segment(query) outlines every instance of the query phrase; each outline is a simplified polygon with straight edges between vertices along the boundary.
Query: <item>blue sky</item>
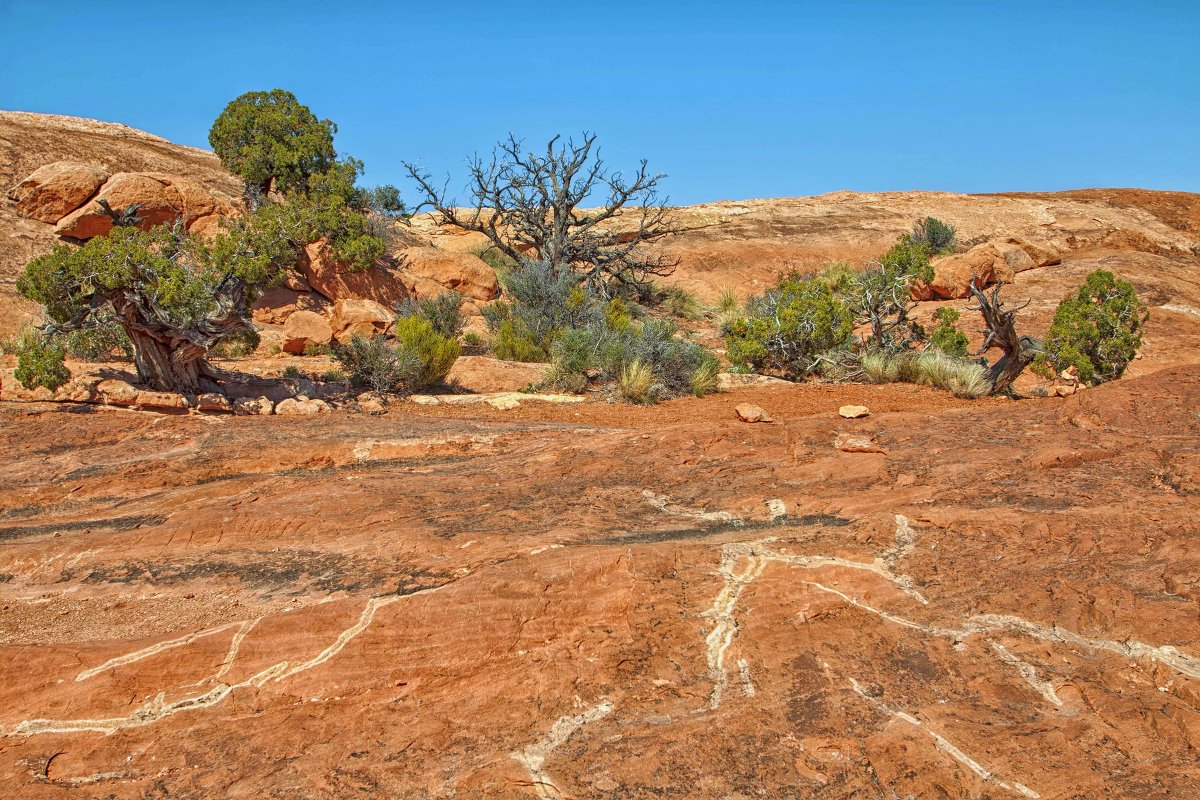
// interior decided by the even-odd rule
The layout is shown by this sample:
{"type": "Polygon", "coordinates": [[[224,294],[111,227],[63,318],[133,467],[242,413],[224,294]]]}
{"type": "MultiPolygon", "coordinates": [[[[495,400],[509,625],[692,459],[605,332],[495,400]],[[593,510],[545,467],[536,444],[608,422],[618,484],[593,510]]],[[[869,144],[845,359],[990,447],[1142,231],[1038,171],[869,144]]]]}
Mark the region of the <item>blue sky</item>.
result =
{"type": "Polygon", "coordinates": [[[413,159],[461,187],[464,159],[512,131],[534,143],[560,132],[596,131],[608,163],[629,169],[642,157],[669,175],[666,186],[674,203],[814,194],[829,191],[931,189],[970,192],[1122,186],[1200,191],[1200,2],[1154,2],[705,2],[410,2],[168,2],[146,5],[0,1],[0,108],[76,115],[129,124],[186,144],[207,147],[207,129],[226,103],[243,91],[281,87],[339,126],[338,149],[365,160],[369,183],[396,182],[412,200],[399,162],[413,159]]]}

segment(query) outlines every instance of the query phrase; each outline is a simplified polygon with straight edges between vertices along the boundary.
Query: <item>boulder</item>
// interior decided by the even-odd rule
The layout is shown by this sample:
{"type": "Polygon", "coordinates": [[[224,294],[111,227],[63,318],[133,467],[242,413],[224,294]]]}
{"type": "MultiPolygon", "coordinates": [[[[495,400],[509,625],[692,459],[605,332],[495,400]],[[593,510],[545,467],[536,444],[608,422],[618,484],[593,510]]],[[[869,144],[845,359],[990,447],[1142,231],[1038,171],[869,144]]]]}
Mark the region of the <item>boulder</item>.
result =
{"type": "Polygon", "coordinates": [[[356,335],[367,338],[388,332],[394,323],[395,312],[372,300],[343,299],[335,302],[329,323],[335,339],[342,344],[348,342],[356,335]]]}
{"type": "Polygon", "coordinates": [[[361,299],[372,300],[387,308],[395,308],[411,295],[397,268],[387,265],[378,265],[365,270],[353,271],[336,261],[325,240],[320,240],[307,246],[298,268],[303,277],[314,290],[334,302],[345,299],[361,299]]]}
{"type": "Polygon", "coordinates": [[[268,398],[263,396],[253,398],[249,397],[237,398],[233,403],[233,407],[235,414],[242,415],[269,415],[273,413],[274,409],[274,403],[268,398]]]}
{"type": "Polygon", "coordinates": [[[285,353],[301,354],[311,346],[318,347],[327,346],[332,338],[332,329],[324,317],[314,312],[300,310],[289,315],[284,325],[282,348],[285,353]]]}
{"type": "Polygon", "coordinates": [[[839,414],[842,418],[851,419],[866,417],[870,415],[869,407],[858,405],[846,405],[839,408],[839,414]]]}
{"type": "Polygon", "coordinates": [[[324,400],[312,399],[302,396],[288,398],[275,405],[275,414],[282,416],[305,416],[323,413],[329,413],[332,409],[324,400]]]}
{"type": "Polygon", "coordinates": [[[139,392],[137,388],[127,382],[116,379],[109,379],[100,382],[96,387],[96,392],[102,403],[111,405],[128,406],[136,403],[139,392]]]}
{"type": "Polygon", "coordinates": [[[229,412],[234,410],[231,401],[223,394],[216,392],[202,393],[197,398],[197,409],[203,412],[229,412]]]}
{"type": "Polygon", "coordinates": [[[495,271],[474,254],[440,249],[431,247],[410,247],[399,252],[399,261],[403,278],[411,293],[421,299],[432,297],[447,291],[455,290],[470,300],[489,301],[499,296],[499,284],[495,271]]]}
{"type": "Polygon", "coordinates": [[[263,292],[251,307],[253,320],[258,324],[274,325],[285,324],[288,318],[297,311],[307,311],[322,315],[327,314],[330,308],[330,302],[319,294],[309,291],[295,291],[284,286],[272,286],[263,292]]]}
{"type": "Polygon", "coordinates": [[[501,392],[515,392],[545,379],[547,364],[512,362],[484,356],[460,356],[451,368],[447,376],[447,382],[454,384],[465,390],[476,393],[501,392]]]}
{"type": "Polygon", "coordinates": [[[765,423],[773,422],[773,419],[760,407],[754,404],[746,403],[741,403],[734,408],[737,415],[742,421],[750,423],[764,422],[765,423]]]}
{"type": "Polygon", "coordinates": [[[969,284],[973,276],[977,277],[981,288],[1000,282],[1011,282],[1018,273],[1050,263],[1055,263],[1056,256],[1041,248],[1035,246],[1014,237],[1004,240],[994,240],[982,243],[963,253],[934,258],[932,262],[934,277],[930,284],[914,287],[913,297],[920,300],[942,300],[966,298],[970,296],[969,284]]]}
{"type": "Polygon", "coordinates": [[[47,223],[53,224],[81,206],[91,198],[110,176],[106,171],[92,165],[68,161],[58,161],[39,168],[15,186],[7,195],[14,201],[17,213],[25,217],[47,223]]]}
{"type": "Polygon", "coordinates": [[[94,199],[58,221],[54,232],[61,236],[84,239],[106,234],[111,230],[112,220],[97,203],[104,199],[112,209],[120,211],[135,205],[139,206],[138,216],[142,218],[141,227],[147,228],[181,219],[187,228],[194,229],[200,221],[205,220],[202,228],[214,229],[218,218],[237,214],[236,207],[229,199],[215,195],[196,182],[186,178],[158,173],[138,173],[125,172],[112,175],[100,188],[94,199]]]}

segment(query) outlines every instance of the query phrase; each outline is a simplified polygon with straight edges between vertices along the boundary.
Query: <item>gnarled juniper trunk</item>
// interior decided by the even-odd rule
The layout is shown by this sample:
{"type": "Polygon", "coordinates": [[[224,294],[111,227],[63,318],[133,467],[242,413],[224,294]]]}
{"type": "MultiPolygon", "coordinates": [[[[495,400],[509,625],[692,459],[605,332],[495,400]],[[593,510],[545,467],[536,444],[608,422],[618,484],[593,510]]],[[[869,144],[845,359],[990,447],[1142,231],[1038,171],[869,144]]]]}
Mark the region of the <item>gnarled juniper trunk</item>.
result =
{"type": "Polygon", "coordinates": [[[237,278],[228,277],[215,288],[215,306],[208,314],[186,327],[164,321],[166,314],[140,297],[126,295],[111,301],[117,317],[132,343],[134,359],[140,382],[158,390],[191,394],[215,388],[208,379],[214,377],[207,361],[208,350],[224,336],[249,326],[246,285],[237,278]]]}
{"type": "Polygon", "coordinates": [[[968,286],[979,305],[975,310],[980,311],[986,328],[983,346],[975,355],[979,355],[994,347],[1000,348],[1004,354],[989,369],[988,378],[991,383],[991,395],[1007,393],[1016,379],[1023,372],[1042,350],[1041,342],[1031,337],[1018,335],[1015,328],[1015,315],[1026,306],[1005,310],[999,294],[1003,284],[997,284],[989,297],[976,286],[977,276],[973,276],[968,286]]]}

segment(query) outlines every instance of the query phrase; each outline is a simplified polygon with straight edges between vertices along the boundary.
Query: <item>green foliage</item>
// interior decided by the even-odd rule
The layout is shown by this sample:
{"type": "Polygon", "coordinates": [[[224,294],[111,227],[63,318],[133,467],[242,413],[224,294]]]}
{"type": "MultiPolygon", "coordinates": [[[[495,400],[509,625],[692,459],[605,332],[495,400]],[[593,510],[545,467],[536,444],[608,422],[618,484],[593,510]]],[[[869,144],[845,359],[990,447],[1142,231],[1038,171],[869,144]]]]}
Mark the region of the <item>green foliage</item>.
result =
{"type": "Polygon", "coordinates": [[[485,344],[484,338],[474,331],[468,331],[463,337],[463,342],[466,347],[478,348],[484,346],[485,344]]]}
{"type": "Polygon", "coordinates": [[[42,387],[54,391],[70,380],[70,374],[64,363],[66,353],[63,345],[52,337],[48,337],[35,329],[27,329],[20,336],[16,344],[18,364],[13,376],[26,388],[42,387]]]}
{"type": "Polygon", "coordinates": [[[623,398],[632,403],[639,404],[653,403],[657,400],[655,375],[652,366],[635,359],[634,361],[622,367],[618,382],[618,389],[623,398]]]}
{"type": "Polygon", "coordinates": [[[95,325],[66,333],[60,338],[68,356],[83,361],[105,361],[115,357],[127,359],[132,356],[132,344],[124,330],[113,318],[96,315],[97,321],[95,325]]]}
{"type": "Polygon", "coordinates": [[[616,331],[625,331],[632,330],[634,322],[627,303],[618,297],[614,297],[604,306],[604,323],[610,329],[616,331]]]}
{"type": "Polygon", "coordinates": [[[419,316],[429,321],[435,331],[444,336],[455,339],[461,334],[466,321],[461,312],[463,297],[459,292],[453,290],[419,301],[411,299],[405,301],[398,310],[400,317],[419,316]]]}
{"type": "Polygon", "coordinates": [[[489,246],[477,252],[476,255],[496,272],[502,275],[512,270],[518,266],[518,262],[506,254],[498,248],[494,246],[489,246]]]}
{"type": "Polygon", "coordinates": [[[552,346],[554,360],[551,381],[567,388],[582,388],[590,377],[605,381],[617,381],[619,390],[625,391],[621,384],[625,378],[639,386],[647,369],[652,377],[650,386],[634,393],[639,399],[635,402],[651,402],[690,393],[703,394],[716,389],[715,372],[718,368],[717,361],[698,344],[679,338],[676,326],[669,321],[651,319],[631,328],[615,330],[600,322],[563,332],[552,346]]]}
{"type": "Polygon", "coordinates": [[[717,311],[722,314],[739,312],[741,309],[741,304],[733,288],[727,286],[722,288],[716,306],[717,311]]]}
{"type": "Polygon", "coordinates": [[[844,295],[848,293],[857,277],[857,273],[847,261],[837,261],[829,264],[813,276],[813,280],[824,284],[836,295],[844,295]]]}
{"type": "Polygon", "coordinates": [[[510,318],[501,320],[495,329],[492,341],[492,350],[495,357],[504,360],[523,362],[546,362],[550,360],[549,353],[535,341],[523,324],[510,318]]]}
{"type": "Polygon", "coordinates": [[[315,342],[308,342],[303,349],[303,355],[311,357],[330,355],[332,352],[332,347],[328,344],[319,344],[315,342]]]}
{"type": "Polygon", "coordinates": [[[1149,315],[1131,284],[1104,270],[1097,270],[1089,275],[1076,294],[1063,300],[1057,308],[1044,348],[1049,365],[1058,373],[1073,366],[1078,372],[1079,380],[1088,385],[1119,378],[1142,344],[1142,329],[1149,315]]]}
{"type": "Polygon", "coordinates": [[[347,377],[345,373],[338,369],[332,369],[323,373],[320,377],[323,382],[332,383],[347,383],[347,377]]]}
{"type": "Polygon", "coordinates": [[[275,89],[268,92],[247,92],[229,103],[213,124],[209,134],[209,143],[225,167],[265,193],[273,181],[277,190],[287,193],[308,191],[311,177],[329,172],[337,157],[332,140],[337,127],[330,120],[320,120],[289,91],[275,89]]]}
{"type": "Polygon", "coordinates": [[[289,379],[299,379],[304,377],[304,375],[300,369],[294,365],[287,365],[282,372],[282,377],[289,379]]]}
{"type": "Polygon", "coordinates": [[[759,371],[769,371],[796,378],[809,374],[816,367],[818,354],[847,344],[853,329],[853,317],[848,307],[824,283],[792,275],[782,279],[772,290],[747,302],[746,315],[727,324],[724,330],[729,358],[735,365],[759,371]]]}
{"type": "Polygon", "coordinates": [[[357,208],[389,218],[403,218],[411,216],[405,204],[401,198],[399,190],[396,186],[388,184],[367,188],[356,189],[354,204],[357,208]]]}
{"type": "Polygon", "coordinates": [[[699,320],[702,316],[702,306],[696,297],[678,286],[674,286],[666,289],[663,304],[672,316],[691,321],[699,320]]]}
{"type": "Polygon", "coordinates": [[[386,393],[400,390],[417,370],[416,358],[407,351],[402,355],[382,336],[367,338],[355,334],[348,343],[335,348],[334,357],[348,374],[350,384],[357,389],[386,393]]]}
{"type": "Polygon", "coordinates": [[[155,322],[183,330],[192,327],[214,309],[222,282],[229,279],[243,279],[252,289],[273,278],[276,272],[268,256],[253,251],[250,240],[222,234],[209,244],[190,238],[178,228],[162,226],[146,231],[129,227],[115,227],[107,236],[95,237],[79,247],[57,245],[51,252],[31,260],[17,280],[18,293],[42,304],[54,325],[76,327],[91,320],[108,321],[114,306],[132,303],[143,308],[154,307],[155,322]]]}
{"type": "Polygon", "coordinates": [[[929,337],[929,346],[951,356],[963,357],[967,355],[969,340],[967,336],[958,328],[957,323],[961,316],[960,312],[948,306],[942,306],[935,312],[934,319],[938,324],[929,337]]]}
{"type": "Polygon", "coordinates": [[[868,346],[873,349],[895,352],[907,349],[924,338],[924,331],[916,321],[908,317],[912,288],[918,282],[927,282],[933,279],[933,271],[924,248],[913,244],[906,239],[895,245],[874,264],[857,273],[847,277],[842,292],[857,324],[869,326],[868,346]]]}
{"type": "Polygon", "coordinates": [[[494,303],[483,311],[490,330],[498,334],[501,323],[509,319],[513,324],[512,334],[527,338],[543,350],[547,350],[559,332],[600,322],[604,315],[590,291],[571,270],[556,271],[548,262],[525,262],[520,263],[501,278],[510,300],[505,303],[494,303]]]}
{"type": "Polygon", "coordinates": [[[985,367],[977,362],[952,356],[938,350],[929,350],[921,352],[908,352],[891,354],[879,351],[864,352],[861,356],[861,370],[867,381],[874,383],[906,382],[925,385],[949,391],[960,397],[976,398],[990,393],[991,387],[985,367]]]}
{"type": "Polygon", "coordinates": [[[251,327],[237,331],[222,338],[211,350],[216,355],[227,358],[239,358],[251,356],[260,344],[261,339],[256,329],[251,327]]]}
{"type": "Polygon", "coordinates": [[[461,346],[457,341],[436,331],[430,321],[423,317],[411,316],[398,319],[393,332],[396,340],[396,350],[402,362],[413,365],[411,372],[405,376],[405,382],[410,390],[418,390],[442,382],[461,353],[461,346]]]}
{"type": "Polygon", "coordinates": [[[915,223],[912,232],[906,236],[908,243],[924,249],[931,254],[938,254],[952,251],[956,242],[956,228],[936,218],[930,216],[915,223]]]}
{"type": "Polygon", "coordinates": [[[334,195],[316,195],[292,198],[286,202],[264,205],[245,219],[233,224],[233,232],[252,245],[252,249],[265,255],[277,266],[293,266],[305,246],[320,239],[327,239],[335,259],[352,271],[369,269],[385,255],[386,243],[371,227],[366,217],[352,208],[344,198],[334,195]]]}

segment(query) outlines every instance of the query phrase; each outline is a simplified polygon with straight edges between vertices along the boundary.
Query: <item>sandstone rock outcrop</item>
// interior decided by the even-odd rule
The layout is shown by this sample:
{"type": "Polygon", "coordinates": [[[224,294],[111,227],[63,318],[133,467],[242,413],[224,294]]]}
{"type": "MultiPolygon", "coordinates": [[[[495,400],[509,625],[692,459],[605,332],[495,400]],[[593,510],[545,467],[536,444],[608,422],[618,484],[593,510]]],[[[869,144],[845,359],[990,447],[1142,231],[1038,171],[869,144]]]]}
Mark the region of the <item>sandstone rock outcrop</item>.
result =
{"type": "Polygon", "coordinates": [[[125,172],[114,174],[104,183],[91,201],[59,220],[55,226],[55,234],[80,240],[107,234],[112,229],[112,220],[98,204],[100,200],[106,201],[112,209],[120,211],[136,205],[144,228],[180,220],[190,230],[203,221],[207,225],[211,225],[214,218],[234,216],[237,208],[230,199],[216,196],[189,178],[161,173],[140,173],[125,172]]]}
{"type": "Polygon", "coordinates": [[[1039,267],[1060,263],[1061,259],[1041,248],[1013,237],[1002,240],[984,242],[963,253],[936,257],[931,260],[935,276],[929,284],[916,286],[912,295],[917,299],[929,300],[962,299],[970,296],[969,284],[973,276],[977,278],[979,287],[983,288],[999,282],[1011,283],[1019,273],[1039,267]]]}
{"type": "Polygon", "coordinates": [[[16,211],[24,217],[46,223],[54,224],[89,200],[110,176],[105,170],[94,165],[69,161],[58,161],[40,167],[11,189],[8,196],[14,202],[16,211]]]}
{"type": "Polygon", "coordinates": [[[372,300],[387,308],[395,308],[409,297],[410,293],[396,268],[389,265],[380,264],[364,270],[351,270],[337,261],[326,242],[318,241],[307,246],[298,270],[314,290],[333,302],[346,299],[357,299],[372,300]]]}
{"type": "Polygon", "coordinates": [[[499,283],[494,270],[472,253],[457,252],[429,247],[410,247],[399,252],[399,261],[405,283],[414,296],[423,299],[448,291],[454,290],[471,300],[487,301],[495,299],[499,294],[499,283]]]}
{"type": "Polygon", "coordinates": [[[340,343],[344,344],[356,336],[367,338],[387,333],[394,323],[396,312],[374,301],[355,299],[343,299],[334,304],[330,318],[330,325],[335,339],[340,343]]]}
{"type": "Polygon", "coordinates": [[[284,352],[294,354],[303,354],[307,349],[328,346],[334,334],[326,318],[311,311],[298,310],[288,316],[283,328],[282,348],[284,352]]]}

